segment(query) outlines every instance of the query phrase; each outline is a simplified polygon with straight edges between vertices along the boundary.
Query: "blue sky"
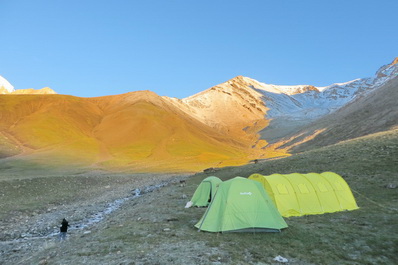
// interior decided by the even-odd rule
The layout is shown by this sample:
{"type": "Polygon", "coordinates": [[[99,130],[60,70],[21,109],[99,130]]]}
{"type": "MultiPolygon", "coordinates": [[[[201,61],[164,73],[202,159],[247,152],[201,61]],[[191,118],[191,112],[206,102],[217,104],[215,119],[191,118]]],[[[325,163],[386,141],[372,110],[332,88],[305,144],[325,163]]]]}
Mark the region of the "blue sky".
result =
{"type": "Polygon", "coordinates": [[[268,84],[291,85],[308,84],[318,86],[325,86],[337,82],[345,82],[358,78],[372,76],[379,67],[392,61],[398,54],[398,24],[396,18],[398,1],[338,0],[331,1],[293,0],[224,1],[216,0],[146,1],[124,0],[107,1],[101,0],[25,0],[0,0],[0,27],[2,37],[0,43],[0,74],[18,89],[50,87],[59,93],[85,97],[103,96],[141,90],[151,90],[160,95],[181,98],[192,95],[239,75],[247,76],[268,84]]]}

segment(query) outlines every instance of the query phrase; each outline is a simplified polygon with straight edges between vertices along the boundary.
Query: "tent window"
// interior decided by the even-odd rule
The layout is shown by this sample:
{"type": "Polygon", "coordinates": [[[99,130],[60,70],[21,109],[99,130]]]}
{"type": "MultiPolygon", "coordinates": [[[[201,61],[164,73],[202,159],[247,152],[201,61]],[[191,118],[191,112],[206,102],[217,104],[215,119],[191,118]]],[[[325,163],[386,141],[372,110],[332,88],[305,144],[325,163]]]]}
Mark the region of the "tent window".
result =
{"type": "Polygon", "coordinates": [[[323,183],[319,182],[318,185],[319,190],[322,192],[326,192],[329,190],[327,188],[323,183]]]}
{"type": "Polygon", "coordinates": [[[279,194],[289,194],[289,193],[285,185],[283,184],[278,184],[277,187],[279,194]]]}
{"type": "Polygon", "coordinates": [[[299,184],[298,187],[301,193],[305,194],[309,193],[309,191],[305,184],[299,184]]]}

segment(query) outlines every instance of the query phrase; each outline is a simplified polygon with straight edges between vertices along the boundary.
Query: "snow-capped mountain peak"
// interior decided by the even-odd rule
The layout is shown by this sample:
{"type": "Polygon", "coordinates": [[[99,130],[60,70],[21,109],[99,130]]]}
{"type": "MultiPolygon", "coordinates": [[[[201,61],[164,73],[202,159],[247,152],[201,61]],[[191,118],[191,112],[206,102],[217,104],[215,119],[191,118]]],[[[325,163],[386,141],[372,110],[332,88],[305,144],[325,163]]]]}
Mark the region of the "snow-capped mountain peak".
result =
{"type": "Polygon", "coordinates": [[[0,94],[57,94],[55,91],[48,87],[45,87],[41,89],[35,89],[31,88],[27,89],[19,89],[15,90],[14,88],[4,77],[0,76],[0,94]]]}
{"type": "Polygon", "coordinates": [[[267,115],[270,119],[280,116],[289,117],[295,119],[302,119],[313,118],[321,116],[337,109],[341,107],[354,99],[358,96],[363,96],[376,89],[390,80],[398,76],[398,56],[392,63],[381,67],[376,73],[375,77],[362,78],[342,83],[335,83],[326,87],[298,86],[286,86],[264,85],[271,86],[277,90],[282,91],[290,98],[283,97],[283,104],[279,104],[282,99],[280,95],[273,94],[263,90],[264,97],[266,102],[266,106],[270,107],[270,104],[278,104],[279,107],[271,107],[267,115]]]}
{"type": "Polygon", "coordinates": [[[0,76],[0,94],[4,94],[13,92],[14,90],[15,92],[14,88],[4,77],[0,76]]]}
{"type": "Polygon", "coordinates": [[[324,87],[317,87],[309,85],[298,85],[292,86],[267,84],[248,77],[238,76],[192,96],[175,102],[180,108],[189,113],[199,120],[213,127],[222,128],[224,124],[245,124],[249,121],[256,125],[262,117],[272,122],[267,129],[296,126],[306,124],[317,118],[335,111],[355,99],[366,95],[398,75],[398,59],[393,63],[379,69],[374,77],[363,78],[341,83],[337,83],[324,87]]]}

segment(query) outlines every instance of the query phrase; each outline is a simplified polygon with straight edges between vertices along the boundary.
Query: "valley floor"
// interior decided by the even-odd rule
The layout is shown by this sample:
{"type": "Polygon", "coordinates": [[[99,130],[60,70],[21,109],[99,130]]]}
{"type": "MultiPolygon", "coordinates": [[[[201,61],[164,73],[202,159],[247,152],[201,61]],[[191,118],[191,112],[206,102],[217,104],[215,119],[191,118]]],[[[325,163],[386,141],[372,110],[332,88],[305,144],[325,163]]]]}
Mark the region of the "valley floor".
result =
{"type": "Polygon", "coordinates": [[[352,189],[360,209],[353,211],[319,215],[286,218],[289,227],[280,233],[230,233],[222,234],[199,232],[193,226],[205,212],[205,208],[184,208],[200,181],[209,175],[202,173],[190,176],[180,175],[112,175],[91,173],[69,176],[55,176],[24,178],[0,176],[1,215],[0,250],[0,264],[279,264],[272,259],[279,255],[288,259],[290,264],[398,264],[398,239],[396,235],[398,231],[398,188],[398,130],[373,135],[281,159],[240,167],[221,168],[212,174],[224,180],[237,176],[247,177],[253,173],[269,174],[277,173],[333,171],[343,176],[352,189]],[[62,218],[67,218],[71,227],[66,241],[59,242],[56,234],[62,218]],[[118,199],[126,199],[108,215],[103,212],[118,199]],[[102,220],[85,227],[96,215],[104,215],[102,220]],[[180,186],[180,180],[186,180],[187,186],[180,186]],[[138,187],[141,191],[142,196],[136,196],[138,187]]]}

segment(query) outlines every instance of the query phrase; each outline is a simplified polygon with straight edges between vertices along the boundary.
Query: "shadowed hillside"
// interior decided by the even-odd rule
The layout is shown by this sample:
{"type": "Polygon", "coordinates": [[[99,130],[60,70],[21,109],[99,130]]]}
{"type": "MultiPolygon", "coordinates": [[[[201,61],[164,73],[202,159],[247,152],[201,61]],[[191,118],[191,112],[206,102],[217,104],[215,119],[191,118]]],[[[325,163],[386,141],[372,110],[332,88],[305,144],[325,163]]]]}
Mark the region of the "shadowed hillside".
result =
{"type": "Polygon", "coordinates": [[[390,81],[368,95],[358,98],[337,111],[320,119],[298,132],[293,133],[279,142],[282,149],[287,149],[293,152],[299,152],[333,144],[346,140],[355,138],[378,132],[391,130],[398,127],[398,107],[397,103],[398,95],[398,78],[395,78],[390,81]]]}

